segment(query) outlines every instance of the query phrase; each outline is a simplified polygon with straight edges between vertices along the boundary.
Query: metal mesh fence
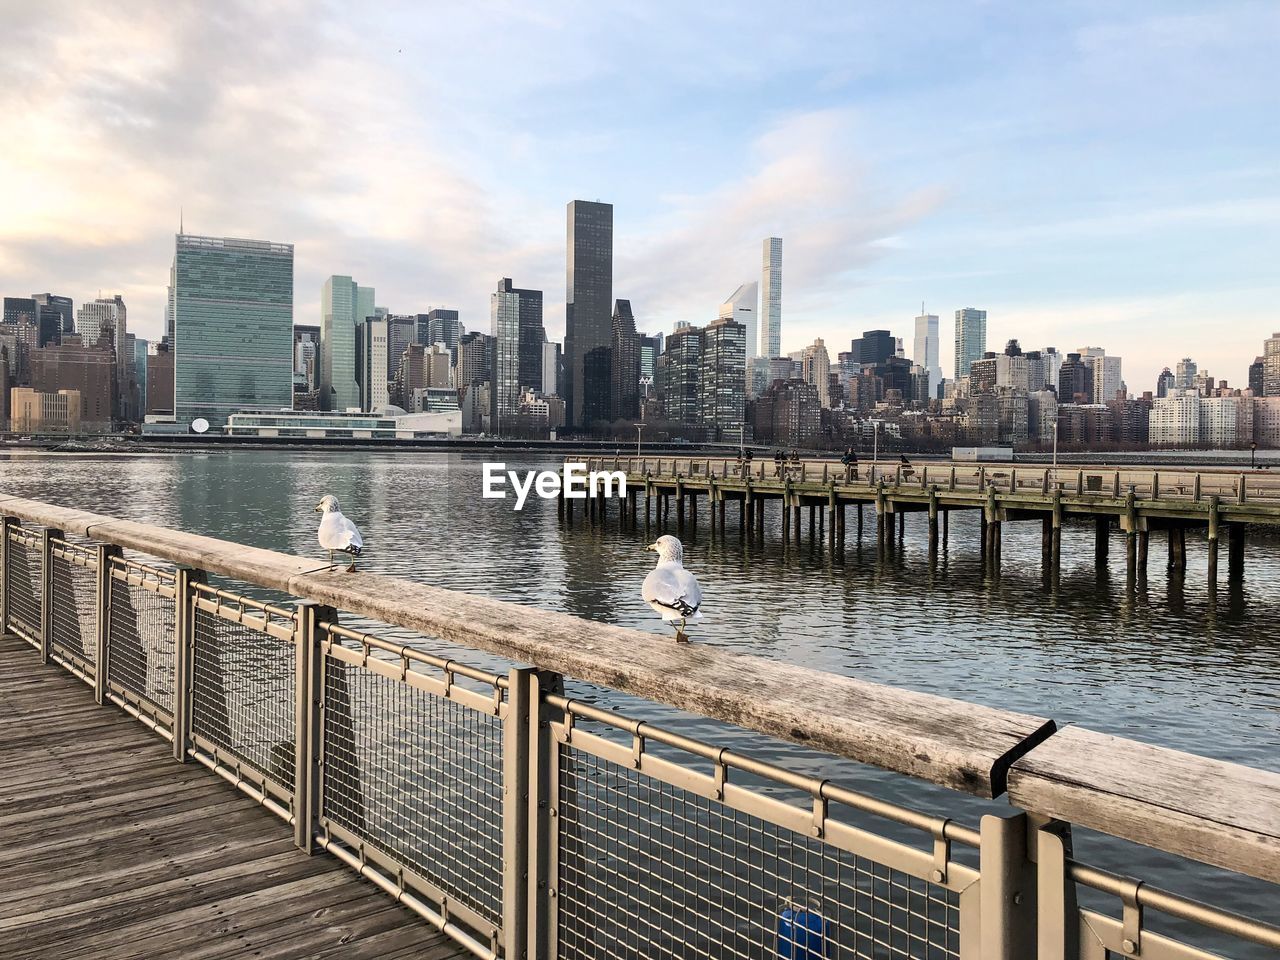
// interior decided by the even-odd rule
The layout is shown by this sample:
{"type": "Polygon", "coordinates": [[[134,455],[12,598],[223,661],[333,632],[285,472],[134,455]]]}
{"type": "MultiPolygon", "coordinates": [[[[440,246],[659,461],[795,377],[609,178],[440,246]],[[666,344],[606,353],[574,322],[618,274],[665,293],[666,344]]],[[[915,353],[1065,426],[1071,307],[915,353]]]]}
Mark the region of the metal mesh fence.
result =
{"type": "Polygon", "coordinates": [[[197,607],[194,614],[194,646],[192,664],[192,732],[268,778],[289,793],[293,791],[295,772],[295,654],[292,644],[197,607]]]}
{"type": "Polygon", "coordinates": [[[171,717],[174,707],[175,666],[175,601],[137,584],[132,584],[113,576],[110,581],[110,594],[107,679],[171,717]]]}
{"type": "Polygon", "coordinates": [[[585,753],[562,744],[559,783],[559,954],[565,958],[750,958],[764,960],[959,960],[959,896],[938,886],[585,753]]]}
{"type": "Polygon", "coordinates": [[[330,657],[325,658],[323,817],[348,830],[436,885],[452,900],[461,902],[497,927],[501,927],[503,863],[502,856],[502,725],[499,719],[330,657]]]}
{"type": "Polygon", "coordinates": [[[12,528],[9,533],[8,560],[5,571],[9,622],[10,629],[32,643],[39,643],[41,635],[41,548],[38,540],[31,542],[30,532],[12,528]]]}
{"type": "Polygon", "coordinates": [[[75,563],[66,557],[55,554],[52,559],[52,644],[56,650],[70,654],[92,665],[96,660],[97,608],[97,579],[95,570],[75,563]]]}

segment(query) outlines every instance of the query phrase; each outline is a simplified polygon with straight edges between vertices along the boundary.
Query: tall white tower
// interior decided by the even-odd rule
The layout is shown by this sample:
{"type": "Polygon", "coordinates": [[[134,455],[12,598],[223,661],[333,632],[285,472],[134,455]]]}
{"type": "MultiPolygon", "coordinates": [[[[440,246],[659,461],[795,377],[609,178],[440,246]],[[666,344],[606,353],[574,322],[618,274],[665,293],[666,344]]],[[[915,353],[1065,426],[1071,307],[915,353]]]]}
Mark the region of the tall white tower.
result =
{"type": "Polygon", "coordinates": [[[768,358],[781,356],[781,296],[782,274],[782,238],[771,237],[763,240],[762,271],[761,321],[759,332],[759,355],[768,358]]]}
{"type": "Polygon", "coordinates": [[[718,318],[735,320],[745,325],[746,347],[748,361],[758,355],[759,338],[757,327],[757,305],[759,297],[759,283],[755,281],[740,285],[720,307],[718,318]]]}
{"type": "Polygon", "coordinates": [[[931,397],[943,378],[939,358],[939,316],[925,313],[922,305],[922,314],[915,318],[915,326],[914,347],[912,359],[927,372],[929,379],[929,394],[931,397]]]}

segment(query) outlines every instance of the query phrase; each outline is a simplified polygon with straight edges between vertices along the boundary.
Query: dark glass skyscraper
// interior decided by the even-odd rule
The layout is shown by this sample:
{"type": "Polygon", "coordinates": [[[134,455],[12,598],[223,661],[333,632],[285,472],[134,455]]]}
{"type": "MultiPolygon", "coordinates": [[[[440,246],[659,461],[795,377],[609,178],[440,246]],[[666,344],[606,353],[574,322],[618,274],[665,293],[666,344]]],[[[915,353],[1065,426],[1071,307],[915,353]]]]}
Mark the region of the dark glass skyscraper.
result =
{"type": "Polygon", "coordinates": [[[636,419],[639,415],[639,389],[641,362],[640,351],[640,340],[629,300],[618,299],[615,303],[613,322],[613,354],[611,368],[611,419],[636,419]]]}
{"type": "Polygon", "coordinates": [[[611,204],[578,200],[569,203],[567,209],[567,267],[565,365],[566,383],[561,392],[566,402],[566,423],[571,427],[585,426],[610,408],[609,352],[613,341],[612,307],[613,208],[611,204]],[[588,354],[592,357],[592,376],[588,382],[586,366],[588,354]]]}

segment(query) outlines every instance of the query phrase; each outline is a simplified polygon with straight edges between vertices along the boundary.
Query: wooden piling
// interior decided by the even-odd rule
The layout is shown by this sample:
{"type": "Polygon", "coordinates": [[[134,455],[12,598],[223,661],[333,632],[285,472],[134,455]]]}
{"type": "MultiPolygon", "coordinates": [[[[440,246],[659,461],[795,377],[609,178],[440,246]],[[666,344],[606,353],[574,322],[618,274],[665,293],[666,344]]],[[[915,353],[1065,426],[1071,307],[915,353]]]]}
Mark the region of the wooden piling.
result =
{"type": "Polygon", "coordinates": [[[1218,578],[1219,530],[1219,511],[1218,496],[1210,496],[1208,523],[1208,565],[1207,580],[1210,585],[1216,585],[1218,578]]]}
{"type": "Polygon", "coordinates": [[[1095,558],[1098,563],[1105,563],[1108,557],[1109,547],[1110,516],[1095,516],[1095,558]]]}
{"type": "Polygon", "coordinates": [[[1237,583],[1243,581],[1244,565],[1245,531],[1243,525],[1236,523],[1228,523],[1228,581],[1237,583]]]}

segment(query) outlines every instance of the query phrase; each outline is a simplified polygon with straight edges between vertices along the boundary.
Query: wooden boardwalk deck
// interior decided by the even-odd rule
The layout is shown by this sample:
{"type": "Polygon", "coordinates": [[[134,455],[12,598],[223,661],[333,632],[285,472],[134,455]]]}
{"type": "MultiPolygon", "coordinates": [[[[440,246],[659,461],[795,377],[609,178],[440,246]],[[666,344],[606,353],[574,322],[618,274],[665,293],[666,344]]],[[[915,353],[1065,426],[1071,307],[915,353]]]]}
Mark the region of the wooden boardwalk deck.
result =
{"type": "Polygon", "coordinates": [[[413,958],[432,960],[465,956],[457,944],[327,855],[307,856],[294,846],[288,826],[199,764],[175,764],[169,745],[115,707],[95,705],[91,689],[57,666],[41,666],[37,653],[17,638],[0,638],[0,958],[131,958],[203,960],[210,958],[413,958]]]}

